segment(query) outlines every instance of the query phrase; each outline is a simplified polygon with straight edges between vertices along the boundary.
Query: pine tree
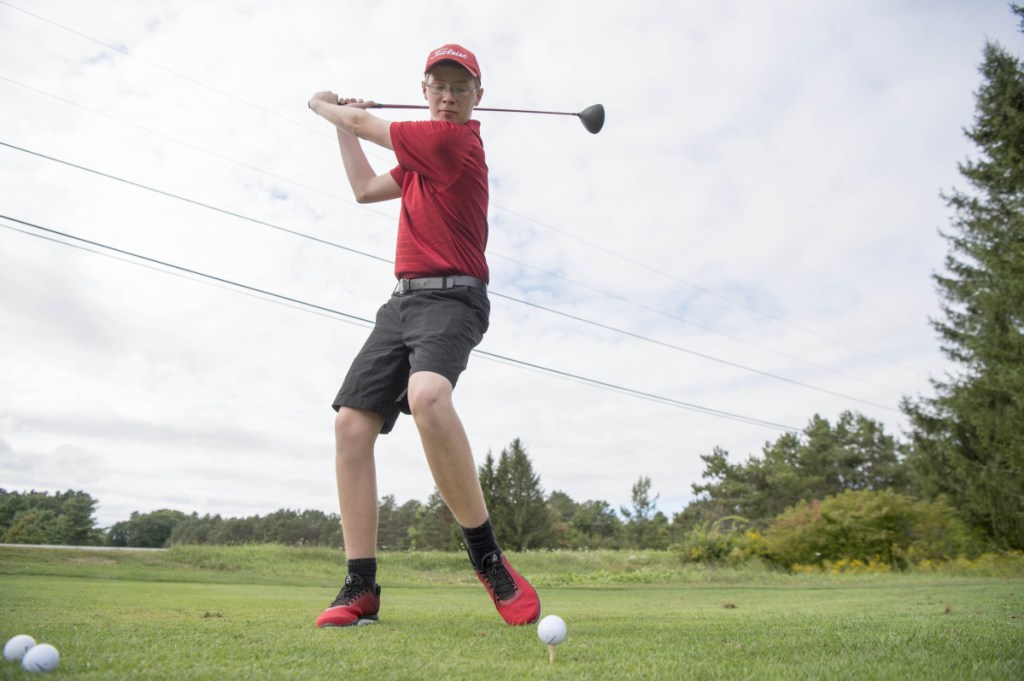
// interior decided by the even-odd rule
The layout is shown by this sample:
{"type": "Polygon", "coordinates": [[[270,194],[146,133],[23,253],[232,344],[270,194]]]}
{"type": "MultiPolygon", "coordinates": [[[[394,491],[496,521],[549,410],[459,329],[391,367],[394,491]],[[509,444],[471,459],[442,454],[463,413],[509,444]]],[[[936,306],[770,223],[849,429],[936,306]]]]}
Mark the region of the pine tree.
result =
{"type": "Polygon", "coordinates": [[[539,476],[534,471],[522,442],[516,437],[507,449],[503,449],[495,467],[493,459],[489,453],[478,473],[499,543],[505,548],[516,551],[547,546],[551,539],[553,519],[547,507],[539,476]]]}
{"type": "Polygon", "coordinates": [[[458,524],[439,492],[436,488],[424,505],[420,506],[416,511],[413,523],[408,531],[408,535],[411,548],[415,550],[462,551],[462,535],[458,524]]]}
{"type": "Polygon", "coordinates": [[[632,508],[620,507],[620,511],[626,520],[625,531],[632,547],[639,549],[667,549],[669,538],[668,518],[656,506],[659,494],[651,496],[651,478],[642,475],[631,489],[631,498],[632,508]]]}
{"type": "MultiPolygon", "coordinates": [[[[979,158],[960,164],[959,171],[970,187],[944,196],[954,213],[950,230],[943,234],[949,246],[944,273],[934,276],[941,299],[942,318],[931,321],[940,337],[944,354],[959,367],[941,380],[931,381],[936,396],[903,402],[904,411],[911,417],[913,450],[910,460],[922,495],[946,494],[971,522],[985,529],[1001,546],[1024,549],[1024,69],[1021,62],[996,43],[985,45],[974,125],[966,134],[978,147],[979,158]]],[[[1024,21],[1024,8],[1015,5],[1012,10],[1024,21]]]]}

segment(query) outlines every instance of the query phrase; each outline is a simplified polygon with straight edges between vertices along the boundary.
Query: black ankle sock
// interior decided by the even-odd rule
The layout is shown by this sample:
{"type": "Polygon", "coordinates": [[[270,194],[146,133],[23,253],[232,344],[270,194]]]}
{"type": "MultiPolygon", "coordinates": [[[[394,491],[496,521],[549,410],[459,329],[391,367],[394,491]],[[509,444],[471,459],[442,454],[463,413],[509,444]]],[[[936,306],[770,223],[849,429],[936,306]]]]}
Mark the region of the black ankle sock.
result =
{"type": "Polygon", "coordinates": [[[483,524],[475,528],[462,528],[463,533],[473,567],[478,568],[485,556],[500,549],[496,540],[490,518],[488,518],[483,524]]]}
{"type": "Polygon", "coordinates": [[[372,585],[376,583],[377,560],[375,558],[350,559],[347,561],[348,573],[352,575],[356,575],[363,579],[368,585],[372,585]]]}

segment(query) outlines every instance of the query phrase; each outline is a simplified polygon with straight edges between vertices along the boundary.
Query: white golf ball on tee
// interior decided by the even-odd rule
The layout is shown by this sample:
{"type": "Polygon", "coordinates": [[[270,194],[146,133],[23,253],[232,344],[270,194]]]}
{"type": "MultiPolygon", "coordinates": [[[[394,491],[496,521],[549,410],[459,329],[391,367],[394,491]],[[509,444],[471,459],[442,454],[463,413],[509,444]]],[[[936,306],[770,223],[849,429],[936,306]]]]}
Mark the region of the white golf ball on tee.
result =
{"type": "Polygon", "coordinates": [[[567,630],[565,622],[558,616],[554,615],[545,616],[539,623],[537,632],[541,641],[549,645],[556,645],[564,641],[567,634],[567,630]]]}
{"type": "Polygon", "coordinates": [[[22,666],[24,670],[32,672],[49,672],[53,671],[58,667],[59,661],[59,653],[55,647],[46,643],[41,643],[29,649],[22,659],[22,666]]]}
{"type": "Polygon", "coordinates": [[[21,660],[27,651],[36,645],[36,641],[31,636],[22,634],[24,635],[17,635],[8,640],[3,649],[3,654],[5,659],[12,662],[21,660]]]}

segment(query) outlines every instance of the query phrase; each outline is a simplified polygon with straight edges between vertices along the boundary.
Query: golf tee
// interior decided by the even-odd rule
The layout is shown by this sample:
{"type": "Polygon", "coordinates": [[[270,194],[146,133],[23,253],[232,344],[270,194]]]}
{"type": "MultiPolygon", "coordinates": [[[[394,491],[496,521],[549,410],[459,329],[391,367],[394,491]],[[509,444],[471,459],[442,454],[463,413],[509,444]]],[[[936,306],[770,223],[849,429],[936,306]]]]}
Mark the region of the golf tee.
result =
{"type": "Polygon", "coordinates": [[[556,646],[552,644],[548,644],[549,659],[549,663],[554,663],[555,659],[556,651],[556,646]]]}

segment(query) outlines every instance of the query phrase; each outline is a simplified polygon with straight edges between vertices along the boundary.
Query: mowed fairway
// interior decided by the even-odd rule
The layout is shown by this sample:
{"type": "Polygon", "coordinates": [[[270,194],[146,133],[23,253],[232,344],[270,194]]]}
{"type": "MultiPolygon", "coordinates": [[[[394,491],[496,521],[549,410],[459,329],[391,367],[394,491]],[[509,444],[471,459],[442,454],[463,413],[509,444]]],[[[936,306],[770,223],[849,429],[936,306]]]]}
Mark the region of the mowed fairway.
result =
{"type": "MultiPolygon", "coordinates": [[[[510,628],[501,622],[480,587],[470,584],[384,586],[381,622],[361,628],[316,630],[312,620],[334,594],[322,584],[254,582],[252,570],[209,571],[181,568],[182,581],[175,581],[172,568],[125,564],[99,556],[78,559],[63,552],[0,550],[0,608],[0,638],[26,633],[56,645],[62,654],[60,670],[46,678],[119,679],[298,679],[369,677],[395,679],[631,679],[1024,679],[1024,579],[977,579],[906,576],[794,579],[776,576],[766,584],[720,584],[552,586],[540,588],[545,613],[563,616],[570,632],[552,665],[534,627],[510,628]]],[[[41,678],[4,661],[0,678],[41,678]]]]}

